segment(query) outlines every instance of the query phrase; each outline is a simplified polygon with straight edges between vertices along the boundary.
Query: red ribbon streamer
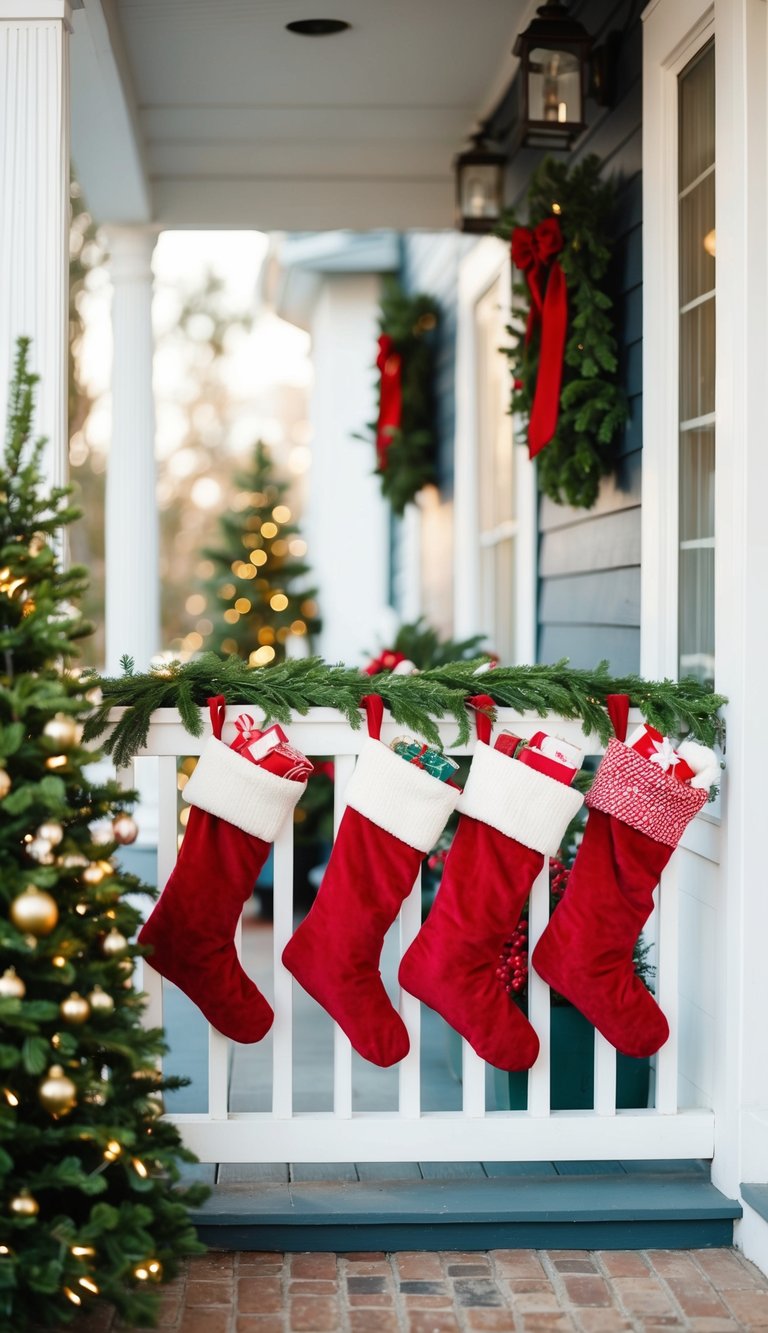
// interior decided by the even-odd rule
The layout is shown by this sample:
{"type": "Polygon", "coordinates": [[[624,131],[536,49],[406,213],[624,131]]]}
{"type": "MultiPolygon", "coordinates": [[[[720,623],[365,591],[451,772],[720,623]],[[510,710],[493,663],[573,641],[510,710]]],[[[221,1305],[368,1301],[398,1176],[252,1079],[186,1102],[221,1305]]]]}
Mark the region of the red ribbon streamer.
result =
{"type": "Polygon", "coordinates": [[[552,439],[557,426],[567,323],[567,294],[565,276],[556,256],[562,250],[564,242],[560,226],[555,217],[545,219],[534,228],[516,227],[511,236],[511,253],[513,264],[525,274],[531,296],[525,339],[529,343],[536,325],[541,326],[538,374],[528,432],[529,454],[532,459],[552,439]]]}
{"type": "Polygon", "coordinates": [[[382,334],[378,341],[379,350],[376,365],[381,375],[379,413],[376,436],[376,446],[379,471],[385,471],[387,452],[394,432],[400,428],[402,415],[402,359],[399,353],[395,351],[393,340],[390,335],[382,334]]]}

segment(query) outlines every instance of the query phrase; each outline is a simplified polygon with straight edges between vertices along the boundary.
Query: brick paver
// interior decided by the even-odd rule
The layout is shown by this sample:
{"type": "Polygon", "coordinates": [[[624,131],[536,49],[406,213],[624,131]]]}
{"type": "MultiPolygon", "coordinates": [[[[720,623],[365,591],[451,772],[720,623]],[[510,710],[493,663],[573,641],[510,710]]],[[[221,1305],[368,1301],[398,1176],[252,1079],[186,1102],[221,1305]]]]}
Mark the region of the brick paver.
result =
{"type": "MultiPolygon", "coordinates": [[[[326,1254],[210,1253],[189,1262],[181,1278],[164,1290],[158,1327],[164,1333],[542,1333],[556,1329],[569,1333],[725,1333],[768,1328],[768,1279],[734,1250],[615,1252],[498,1250],[486,1252],[326,1254]]],[[[125,1327],[101,1310],[78,1322],[76,1333],[116,1333],[125,1327]]]]}

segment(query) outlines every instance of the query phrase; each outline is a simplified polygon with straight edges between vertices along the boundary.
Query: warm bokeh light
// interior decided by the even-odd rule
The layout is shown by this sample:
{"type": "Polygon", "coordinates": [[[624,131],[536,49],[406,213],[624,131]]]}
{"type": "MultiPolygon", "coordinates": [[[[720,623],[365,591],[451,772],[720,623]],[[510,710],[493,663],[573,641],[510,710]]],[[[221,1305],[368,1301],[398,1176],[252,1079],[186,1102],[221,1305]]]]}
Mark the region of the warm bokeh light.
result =
{"type": "Polygon", "coordinates": [[[275,658],[275,649],[270,646],[263,646],[251,653],[249,657],[249,664],[261,666],[266,665],[275,658]]]}
{"type": "Polygon", "coordinates": [[[286,609],[289,603],[288,597],[283,593],[279,592],[272,595],[270,599],[270,605],[272,609],[277,612],[280,612],[286,609]]]}
{"type": "Polygon", "coordinates": [[[282,524],[290,522],[292,516],[290,508],[285,505],[278,505],[272,510],[273,518],[277,524],[282,524]]]}
{"type": "Polygon", "coordinates": [[[260,645],[273,643],[275,638],[275,632],[271,626],[262,626],[258,632],[258,640],[260,645]]]}
{"type": "Polygon", "coordinates": [[[235,603],[235,609],[242,614],[247,614],[251,609],[251,603],[249,599],[244,597],[239,597],[235,603]]]}
{"type": "Polygon", "coordinates": [[[306,634],[306,625],[304,621],[300,620],[294,620],[291,625],[291,633],[298,636],[306,634]]]}
{"type": "Polygon", "coordinates": [[[240,613],[236,610],[232,608],[228,608],[223,614],[223,618],[227,624],[235,624],[239,621],[240,613]]]}
{"type": "Polygon", "coordinates": [[[303,557],[307,551],[307,544],[304,539],[297,537],[292,539],[289,544],[289,550],[291,555],[298,558],[303,557]]]}
{"type": "Polygon", "coordinates": [[[270,539],[276,536],[278,531],[278,526],[273,522],[267,521],[261,524],[261,534],[263,538],[270,539]]]}
{"type": "Polygon", "coordinates": [[[259,567],[263,565],[267,562],[267,553],[262,549],[255,549],[250,552],[250,559],[254,566],[259,567]]]}
{"type": "Polygon", "coordinates": [[[206,599],[203,595],[199,594],[193,594],[187,598],[185,605],[186,611],[191,615],[199,615],[206,609],[206,599]]]}

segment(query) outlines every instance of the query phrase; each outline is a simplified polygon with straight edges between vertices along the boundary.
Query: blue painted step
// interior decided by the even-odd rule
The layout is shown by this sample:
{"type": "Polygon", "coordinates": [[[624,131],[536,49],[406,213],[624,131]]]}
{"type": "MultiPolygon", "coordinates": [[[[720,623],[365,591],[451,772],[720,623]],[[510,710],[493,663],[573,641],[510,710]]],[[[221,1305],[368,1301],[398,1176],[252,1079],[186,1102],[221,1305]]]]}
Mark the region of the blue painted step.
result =
{"type": "Polygon", "coordinates": [[[740,1205],[721,1194],[699,1169],[674,1171],[498,1176],[493,1178],[429,1179],[394,1181],[295,1181],[283,1184],[247,1182],[215,1186],[211,1197],[194,1216],[202,1239],[214,1248],[284,1251],[377,1251],[511,1248],[584,1249],[690,1248],[731,1245],[733,1221],[741,1215],[740,1205]]]}

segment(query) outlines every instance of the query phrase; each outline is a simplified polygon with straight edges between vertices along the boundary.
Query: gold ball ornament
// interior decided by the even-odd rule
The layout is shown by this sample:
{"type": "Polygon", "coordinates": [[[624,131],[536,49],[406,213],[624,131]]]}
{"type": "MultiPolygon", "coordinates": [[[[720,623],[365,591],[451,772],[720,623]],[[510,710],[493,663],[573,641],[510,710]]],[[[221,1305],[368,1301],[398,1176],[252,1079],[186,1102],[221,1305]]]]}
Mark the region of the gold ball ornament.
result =
{"type": "Polygon", "coordinates": [[[87,999],[75,992],[73,992],[59,1004],[59,1012],[64,1021],[73,1025],[79,1025],[87,1021],[90,1014],[90,1005],[87,999]]]}
{"type": "Polygon", "coordinates": [[[76,1085],[65,1073],[61,1065],[53,1065],[49,1069],[47,1074],[38,1087],[38,1098],[41,1104],[52,1116],[57,1117],[68,1114],[77,1104],[77,1092],[76,1085]]]}
{"type": "Polygon", "coordinates": [[[107,957],[113,957],[123,952],[128,946],[128,941],[118,930],[113,927],[104,938],[101,945],[102,951],[107,957]]]}
{"type": "Polygon", "coordinates": [[[95,986],[93,990],[87,995],[87,1000],[93,1013],[105,1016],[111,1015],[115,1007],[114,1001],[111,995],[103,990],[100,986],[95,986]]]}
{"type": "Polygon", "coordinates": [[[39,1204],[29,1190],[23,1189],[16,1196],[12,1197],[9,1203],[9,1211],[15,1216],[21,1218],[31,1218],[36,1216],[39,1211],[39,1204]]]}
{"type": "Polygon", "coordinates": [[[10,792],[12,784],[11,778],[5,769],[0,769],[0,800],[3,800],[10,792]]]}
{"type": "Polygon", "coordinates": [[[43,731],[43,735],[59,747],[64,748],[70,748],[76,745],[80,738],[80,726],[74,718],[64,713],[58,713],[45,724],[43,731]]]}
{"type": "Polygon", "coordinates": [[[35,834],[35,839],[41,839],[52,846],[56,846],[60,844],[64,836],[64,830],[61,824],[56,821],[46,821],[40,825],[35,834]]]}
{"type": "Polygon", "coordinates": [[[86,866],[83,871],[82,878],[83,882],[93,887],[101,883],[105,877],[105,873],[101,863],[94,862],[86,866]]]}
{"type": "Polygon", "coordinates": [[[121,813],[115,817],[112,827],[115,840],[122,845],[129,845],[135,842],[138,835],[138,825],[131,815],[125,813],[121,813]]]}
{"type": "Polygon", "coordinates": [[[57,904],[50,894],[40,889],[36,885],[30,884],[13,900],[10,910],[10,917],[17,929],[36,938],[47,936],[53,931],[58,921],[59,915],[57,904]]]}
{"type": "Polygon", "coordinates": [[[26,992],[26,987],[24,981],[17,974],[14,968],[10,966],[0,977],[0,998],[23,998],[26,992]]]}

